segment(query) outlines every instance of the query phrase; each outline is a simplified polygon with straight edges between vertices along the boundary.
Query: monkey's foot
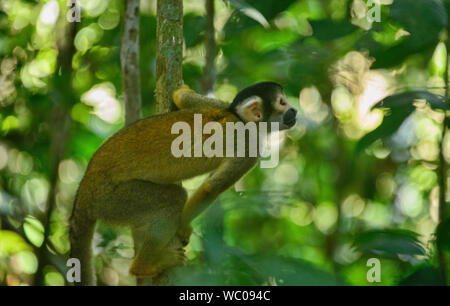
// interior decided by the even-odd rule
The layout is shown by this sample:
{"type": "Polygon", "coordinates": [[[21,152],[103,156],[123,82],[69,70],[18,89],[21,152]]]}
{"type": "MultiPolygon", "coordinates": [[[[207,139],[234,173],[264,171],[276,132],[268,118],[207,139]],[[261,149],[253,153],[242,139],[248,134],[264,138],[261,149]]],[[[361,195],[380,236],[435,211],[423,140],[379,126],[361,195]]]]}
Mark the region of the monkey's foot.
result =
{"type": "Polygon", "coordinates": [[[143,256],[143,254],[139,254],[134,260],[131,265],[129,272],[133,275],[137,277],[153,277],[157,276],[163,272],[167,269],[172,267],[183,263],[185,259],[184,249],[179,239],[175,236],[164,249],[160,251],[158,255],[143,256]],[[146,260],[145,261],[144,257],[152,259],[146,260]]]}
{"type": "Polygon", "coordinates": [[[187,245],[188,244],[193,230],[191,225],[189,224],[185,225],[180,226],[177,232],[177,235],[183,247],[187,245]]]}

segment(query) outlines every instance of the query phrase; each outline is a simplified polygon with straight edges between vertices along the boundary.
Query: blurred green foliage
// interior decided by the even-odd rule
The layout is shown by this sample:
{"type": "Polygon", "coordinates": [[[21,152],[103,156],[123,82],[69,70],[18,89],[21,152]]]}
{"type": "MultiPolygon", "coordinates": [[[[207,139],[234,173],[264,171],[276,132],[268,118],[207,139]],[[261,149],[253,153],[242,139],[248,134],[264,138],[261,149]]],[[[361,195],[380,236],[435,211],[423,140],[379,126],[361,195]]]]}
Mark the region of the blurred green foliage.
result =
{"type": "MultiPolygon", "coordinates": [[[[299,109],[299,123],[283,137],[280,165],[273,169],[254,168],[236,188],[224,193],[212,208],[195,221],[194,234],[187,248],[188,263],[175,271],[175,284],[194,285],[428,285],[445,284],[442,258],[450,260],[450,220],[439,214],[439,188],[448,182],[448,171],[439,172],[443,161],[450,161],[450,141],[444,125],[444,115],[448,108],[446,81],[449,1],[433,0],[383,0],[379,9],[379,22],[367,19],[370,9],[363,0],[216,0],[217,81],[214,90],[217,97],[230,101],[240,89],[258,81],[271,80],[283,84],[289,101],[299,109]],[[369,283],[367,260],[374,257],[381,261],[381,283],[369,283]]],[[[120,62],[121,23],[124,2],[117,0],[81,0],[82,14],[72,41],[67,33],[66,0],[1,0],[0,9],[0,285],[38,284],[63,285],[69,246],[68,220],[77,188],[91,156],[105,139],[123,126],[123,100],[120,62]],[[61,69],[61,44],[64,40],[75,48],[69,55],[70,76],[61,69]],[[62,158],[54,169],[54,147],[63,143],[62,158]],[[60,106],[68,112],[66,117],[60,115],[60,106]]],[[[128,229],[117,229],[100,223],[95,236],[95,263],[101,285],[132,285],[136,282],[127,272],[133,256],[133,243],[128,229]]],[[[184,29],[185,45],[183,74],[184,82],[200,92],[205,60],[205,14],[203,1],[184,0],[184,29]]],[[[144,116],[154,115],[156,6],[156,0],[141,0],[140,65],[144,116]]],[[[193,191],[202,179],[196,178],[184,184],[189,191],[193,191]]]]}

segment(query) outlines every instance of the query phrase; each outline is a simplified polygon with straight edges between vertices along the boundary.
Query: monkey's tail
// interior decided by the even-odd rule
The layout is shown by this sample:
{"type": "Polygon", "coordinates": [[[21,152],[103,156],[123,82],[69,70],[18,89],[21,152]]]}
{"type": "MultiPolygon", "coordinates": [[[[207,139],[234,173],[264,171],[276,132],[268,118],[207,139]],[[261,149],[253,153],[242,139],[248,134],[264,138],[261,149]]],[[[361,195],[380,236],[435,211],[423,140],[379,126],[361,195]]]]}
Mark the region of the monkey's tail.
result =
{"type": "Polygon", "coordinates": [[[80,261],[81,277],[80,282],[76,282],[73,284],[80,286],[96,286],[96,278],[93,260],[92,242],[95,229],[96,221],[89,216],[86,208],[79,200],[77,195],[74,206],[70,222],[71,223],[70,230],[70,234],[71,248],[70,257],[78,259],[80,261]]]}

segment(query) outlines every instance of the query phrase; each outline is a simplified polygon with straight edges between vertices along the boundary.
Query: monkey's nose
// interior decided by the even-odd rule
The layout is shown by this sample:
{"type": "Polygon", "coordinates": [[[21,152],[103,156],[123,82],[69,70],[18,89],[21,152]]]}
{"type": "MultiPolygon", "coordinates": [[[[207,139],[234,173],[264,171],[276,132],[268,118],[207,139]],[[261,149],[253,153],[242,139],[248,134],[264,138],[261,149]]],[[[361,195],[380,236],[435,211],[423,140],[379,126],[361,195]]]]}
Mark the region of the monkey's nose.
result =
{"type": "Polygon", "coordinates": [[[294,125],[296,123],[296,119],[297,111],[295,108],[291,108],[287,110],[284,115],[283,118],[284,123],[290,127],[294,125]]]}

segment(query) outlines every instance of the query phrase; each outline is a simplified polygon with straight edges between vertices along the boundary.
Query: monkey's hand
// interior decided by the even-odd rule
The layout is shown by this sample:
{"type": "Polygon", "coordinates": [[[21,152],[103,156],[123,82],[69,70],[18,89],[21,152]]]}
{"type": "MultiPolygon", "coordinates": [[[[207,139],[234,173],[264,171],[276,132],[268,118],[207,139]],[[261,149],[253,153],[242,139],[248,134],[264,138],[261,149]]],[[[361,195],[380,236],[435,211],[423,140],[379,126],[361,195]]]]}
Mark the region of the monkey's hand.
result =
{"type": "Polygon", "coordinates": [[[173,93],[173,99],[176,106],[180,109],[190,107],[183,102],[187,101],[185,97],[187,93],[195,93],[195,91],[191,89],[188,85],[183,85],[173,93]]]}
{"type": "Polygon", "coordinates": [[[189,242],[190,237],[192,233],[192,226],[189,224],[183,224],[178,228],[177,235],[177,236],[184,248],[189,242]]]}

